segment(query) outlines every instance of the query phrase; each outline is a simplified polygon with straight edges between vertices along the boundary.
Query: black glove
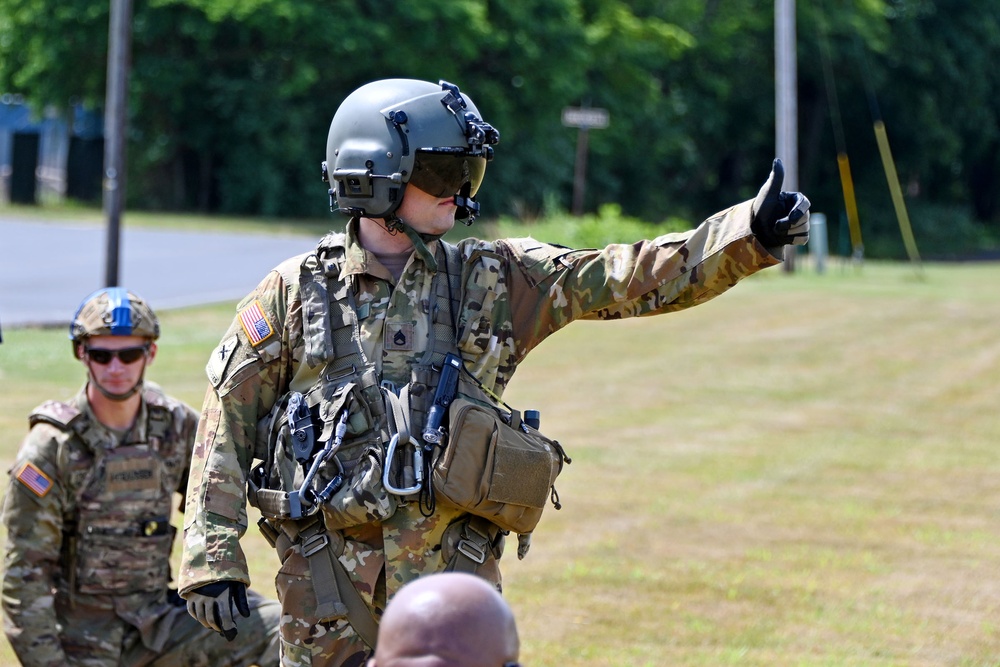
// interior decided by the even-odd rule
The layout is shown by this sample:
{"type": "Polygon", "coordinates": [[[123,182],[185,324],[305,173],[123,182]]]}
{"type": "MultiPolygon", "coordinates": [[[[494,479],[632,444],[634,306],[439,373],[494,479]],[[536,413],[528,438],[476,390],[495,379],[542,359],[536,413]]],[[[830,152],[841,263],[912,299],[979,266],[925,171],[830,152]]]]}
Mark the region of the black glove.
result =
{"type": "Polygon", "coordinates": [[[172,606],[178,607],[182,607],[186,606],[186,601],[181,597],[176,589],[172,588],[168,588],[167,593],[167,602],[172,606]]]}
{"type": "Polygon", "coordinates": [[[784,170],[781,160],[775,158],[770,175],[752,204],[751,230],[764,246],[771,248],[786,245],[803,245],[808,241],[809,227],[809,213],[810,201],[800,192],[782,192],[781,187],[784,176],[784,170]]]}
{"type": "Polygon", "coordinates": [[[230,642],[237,636],[236,618],[234,608],[244,617],[250,617],[250,612],[245,584],[237,581],[218,581],[198,587],[187,593],[186,597],[188,613],[207,628],[217,631],[230,642]]]}

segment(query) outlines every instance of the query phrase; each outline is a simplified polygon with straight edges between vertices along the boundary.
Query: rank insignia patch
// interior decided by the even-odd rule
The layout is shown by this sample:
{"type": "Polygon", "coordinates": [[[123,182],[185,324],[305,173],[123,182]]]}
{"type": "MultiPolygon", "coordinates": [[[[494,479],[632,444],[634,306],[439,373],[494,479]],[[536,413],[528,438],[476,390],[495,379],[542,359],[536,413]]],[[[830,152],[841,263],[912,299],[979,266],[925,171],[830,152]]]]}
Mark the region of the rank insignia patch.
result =
{"type": "Polygon", "coordinates": [[[53,484],[52,479],[31,462],[26,462],[15,477],[31,491],[40,498],[45,496],[51,489],[53,484]]]}
{"type": "Polygon", "coordinates": [[[255,346],[270,337],[274,332],[271,325],[263,311],[259,301],[255,300],[240,312],[238,316],[244,330],[251,344],[255,346]]]}

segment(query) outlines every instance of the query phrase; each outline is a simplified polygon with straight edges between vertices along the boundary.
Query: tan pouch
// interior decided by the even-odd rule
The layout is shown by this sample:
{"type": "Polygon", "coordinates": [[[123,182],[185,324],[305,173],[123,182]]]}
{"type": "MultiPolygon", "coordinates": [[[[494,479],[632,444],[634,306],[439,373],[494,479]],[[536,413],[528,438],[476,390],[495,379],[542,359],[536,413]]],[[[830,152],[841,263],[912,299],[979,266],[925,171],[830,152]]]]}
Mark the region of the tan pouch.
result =
{"type": "Polygon", "coordinates": [[[522,422],[517,410],[506,416],[495,409],[459,396],[452,403],[449,409],[449,425],[447,441],[435,464],[432,477],[435,494],[440,501],[489,520],[504,530],[519,533],[530,533],[539,521],[547,498],[554,494],[553,483],[562,470],[564,461],[568,462],[560,445],[522,422]]]}

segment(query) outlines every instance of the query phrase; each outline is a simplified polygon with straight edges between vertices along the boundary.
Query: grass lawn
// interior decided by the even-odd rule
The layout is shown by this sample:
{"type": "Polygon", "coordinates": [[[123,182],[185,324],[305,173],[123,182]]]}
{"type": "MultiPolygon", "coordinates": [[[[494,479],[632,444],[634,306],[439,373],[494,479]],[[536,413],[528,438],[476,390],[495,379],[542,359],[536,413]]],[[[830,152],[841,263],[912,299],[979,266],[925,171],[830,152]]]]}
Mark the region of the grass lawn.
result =
{"type": "MultiPolygon", "coordinates": [[[[930,264],[917,273],[910,265],[869,262],[859,268],[834,261],[818,276],[804,260],[793,276],[772,268],[706,305],[669,316],[609,323],[579,322],[550,338],[522,365],[505,398],[515,407],[541,409],[543,431],[562,442],[573,460],[556,483],[564,509],[546,511],[527,559],[518,562],[511,543],[504,561],[505,592],[519,619],[525,665],[532,667],[573,667],[695,665],[897,666],[1000,665],[1000,459],[995,451],[1000,431],[1000,264],[930,264]]],[[[27,412],[45,399],[70,397],[84,381],[63,330],[11,330],[0,347],[0,461],[8,468],[25,430],[27,412]]],[[[206,384],[202,367],[232,317],[233,304],[160,313],[164,334],[149,377],[192,405],[200,405],[206,384]]],[[[270,595],[277,559],[252,530],[245,539],[256,588],[270,595]]],[[[16,664],[8,646],[0,639],[0,664],[16,664]]]]}

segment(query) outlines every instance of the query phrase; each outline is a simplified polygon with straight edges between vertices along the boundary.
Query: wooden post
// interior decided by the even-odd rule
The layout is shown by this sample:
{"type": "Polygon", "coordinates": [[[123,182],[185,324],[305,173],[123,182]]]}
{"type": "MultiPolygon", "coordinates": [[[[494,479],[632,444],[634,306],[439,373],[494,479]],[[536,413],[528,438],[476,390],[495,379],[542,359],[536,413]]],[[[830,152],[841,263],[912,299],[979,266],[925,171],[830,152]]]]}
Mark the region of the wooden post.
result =
{"type": "Polygon", "coordinates": [[[562,122],[565,127],[578,127],[578,135],[574,169],[574,187],[572,205],[572,215],[579,216],[583,215],[585,193],[587,157],[589,148],[589,129],[605,129],[609,124],[610,115],[606,109],[585,107],[565,107],[562,112],[562,122]]]}

